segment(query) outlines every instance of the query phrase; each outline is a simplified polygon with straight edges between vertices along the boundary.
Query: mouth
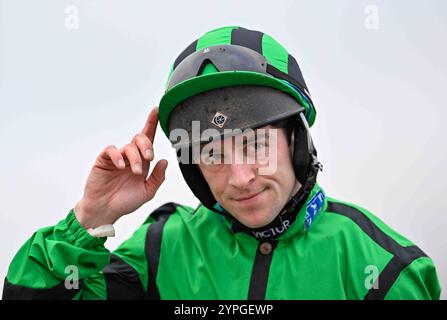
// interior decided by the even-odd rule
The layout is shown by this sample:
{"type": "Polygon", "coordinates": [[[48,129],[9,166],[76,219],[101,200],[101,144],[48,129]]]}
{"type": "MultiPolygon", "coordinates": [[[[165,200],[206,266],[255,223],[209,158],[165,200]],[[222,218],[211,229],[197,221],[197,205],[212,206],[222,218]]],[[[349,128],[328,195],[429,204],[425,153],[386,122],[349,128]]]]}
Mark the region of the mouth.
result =
{"type": "Polygon", "coordinates": [[[267,188],[265,188],[260,191],[254,194],[247,196],[248,197],[234,198],[233,200],[237,202],[237,203],[246,204],[255,202],[263,193],[267,188]]]}

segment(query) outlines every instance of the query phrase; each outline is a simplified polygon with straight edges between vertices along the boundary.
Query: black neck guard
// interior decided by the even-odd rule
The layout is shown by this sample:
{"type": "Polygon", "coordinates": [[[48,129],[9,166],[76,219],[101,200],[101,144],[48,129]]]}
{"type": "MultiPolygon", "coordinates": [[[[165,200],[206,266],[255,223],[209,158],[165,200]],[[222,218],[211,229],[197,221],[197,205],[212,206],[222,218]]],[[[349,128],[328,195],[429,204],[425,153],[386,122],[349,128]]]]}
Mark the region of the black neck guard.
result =
{"type": "Polygon", "coordinates": [[[305,202],[307,198],[301,187],[296,194],[291,198],[272,222],[265,226],[257,228],[249,228],[233,218],[232,231],[236,233],[239,232],[246,232],[254,237],[259,240],[273,240],[277,238],[288,230],[288,229],[296,219],[299,210],[305,202]]]}

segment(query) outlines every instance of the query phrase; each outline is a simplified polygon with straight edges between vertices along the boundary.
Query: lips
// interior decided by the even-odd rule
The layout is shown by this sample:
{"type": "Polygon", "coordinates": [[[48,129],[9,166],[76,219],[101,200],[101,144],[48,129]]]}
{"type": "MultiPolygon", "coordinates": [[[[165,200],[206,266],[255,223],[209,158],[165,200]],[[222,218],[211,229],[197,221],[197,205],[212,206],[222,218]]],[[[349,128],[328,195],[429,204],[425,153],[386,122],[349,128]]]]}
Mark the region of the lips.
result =
{"type": "Polygon", "coordinates": [[[267,189],[265,187],[264,189],[258,192],[253,194],[246,197],[236,198],[233,199],[236,201],[245,201],[253,199],[259,195],[267,189]]]}

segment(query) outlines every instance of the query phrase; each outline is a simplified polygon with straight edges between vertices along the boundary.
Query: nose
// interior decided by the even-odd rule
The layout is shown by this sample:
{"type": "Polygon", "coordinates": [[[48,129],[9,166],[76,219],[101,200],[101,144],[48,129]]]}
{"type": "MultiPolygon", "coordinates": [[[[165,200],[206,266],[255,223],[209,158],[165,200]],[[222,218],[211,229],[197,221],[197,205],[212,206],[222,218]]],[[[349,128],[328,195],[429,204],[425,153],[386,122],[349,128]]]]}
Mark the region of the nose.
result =
{"type": "Polygon", "coordinates": [[[228,182],[233,187],[242,189],[249,185],[256,177],[256,170],[254,165],[248,164],[230,164],[230,176],[228,182]]]}

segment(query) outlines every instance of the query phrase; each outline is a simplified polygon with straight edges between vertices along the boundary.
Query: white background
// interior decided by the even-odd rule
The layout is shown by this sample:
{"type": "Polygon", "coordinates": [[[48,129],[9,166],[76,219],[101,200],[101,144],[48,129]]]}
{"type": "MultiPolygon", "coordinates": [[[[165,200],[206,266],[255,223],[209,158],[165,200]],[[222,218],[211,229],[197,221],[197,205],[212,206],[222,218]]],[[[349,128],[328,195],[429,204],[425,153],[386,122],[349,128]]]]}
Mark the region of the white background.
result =
{"type": "MultiPolygon", "coordinates": [[[[447,115],[445,99],[447,78],[447,2],[443,1],[258,1],[153,1],[5,0],[0,2],[0,266],[1,289],[8,266],[16,251],[38,228],[54,224],[63,219],[82,195],[85,180],[98,153],[108,144],[125,145],[142,127],[151,107],[158,104],[172,62],[185,47],[208,30],[228,25],[238,25],[267,33],[284,45],[298,60],[317,108],[317,120],[311,130],[324,170],[318,181],[329,196],[362,205],[421,247],[435,262],[443,289],[447,291],[446,216],[444,200],[447,174],[444,165],[447,159],[444,124],[447,115]],[[79,9],[79,29],[66,28],[66,9],[70,4],[79,9]],[[372,15],[375,9],[378,13],[376,21],[372,15]]],[[[159,127],[155,143],[156,157],[169,159],[167,179],[154,200],[116,223],[117,237],[109,239],[106,245],[111,250],[132,234],[153,209],[165,202],[172,201],[194,206],[198,203],[183,181],[172,149],[159,127]]]]}

